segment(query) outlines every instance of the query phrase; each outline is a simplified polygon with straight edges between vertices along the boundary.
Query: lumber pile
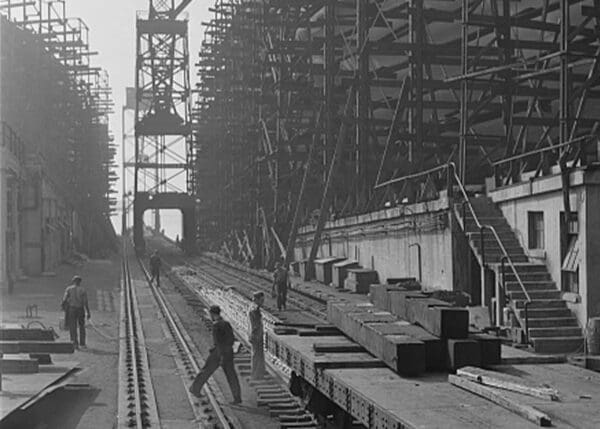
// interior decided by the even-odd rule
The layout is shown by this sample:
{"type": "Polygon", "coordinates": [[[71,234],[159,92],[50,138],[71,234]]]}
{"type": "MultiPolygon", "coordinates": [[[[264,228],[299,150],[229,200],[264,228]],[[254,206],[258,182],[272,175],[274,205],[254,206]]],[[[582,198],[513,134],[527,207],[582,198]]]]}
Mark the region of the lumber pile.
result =
{"type": "Polygon", "coordinates": [[[461,367],[499,364],[501,360],[501,344],[499,338],[490,335],[469,333],[469,315],[467,309],[452,307],[449,303],[432,298],[424,293],[394,285],[370,285],[370,295],[371,303],[351,304],[336,302],[328,302],[328,321],[400,374],[414,376],[426,371],[447,370],[453,371],[461,367]]]}
{"type": "Polygon", "coordinates": [[[347,259],[333,264],[332,271],[332,280],[334,287],[339,288],[344,288],[345,284],[344,283],[347,276],[348,269],[360,267],[358,262],[350,259],[347,259]]]}
{"type": "Polygon", "coordinates": [[[310,263],[309,260],[300,260],[298,264],[299,271],[301,279],[308,279],[314,272],[314,263],[310,263]]]}
{"type": "Polygon", "coordinates": [[[421,290],[421,284],[413,277],[404,277],[402,278],[387,278],[386,283],[390,285],[401,287],[407,290],[421,290]]]}
{"type": "Polygon", "coordinates": [[[501,343],[498,337],[479,333],[475,334],[469,332],[469,312],[466,308],[453,307],[450,303],[431,297],[432,294],[395,285],[370,285],[370,300],[375,306],[385,309],[402,320],[406,320],[421,327],[431,334],[445,342],[444,351],[447,355],[446,364],[447,368],[453,370],[466,365],[492,365],[501,363],[501,343]]]}
{"type": "Polygon", "coordinates": [[[326,285],[332,284],[333,265],[338,262],[345,258],[329,257],[331,258],[323,258],[315,260],[315,276],[318,281],[326,285]]]}
{"type": "Polygon", "coordinates": [[[468,334],[469,316],[467,309],[453,307],[447,302],[433,298],[421,291],[409,290],[399,286],[377,285],[370,285],[370,301],[378,307],[386,310],[400,318],[420,325],[434,335],[446,338],[466,338],[468,334]]]}
{"type": "Polygon", "coordinates": [[[449,375],[448,381],[453,385],[490,401],[540,426],[552,426],[551,417],[533,406],[528,398],[536,398],[536,404],[541,400],[550,401],[559,401],[559,395],[557,390],[547,386],[538,385],[516,376],[499,372],[486,370],[474,367],[467,367],[457,370],[456,375],[449,375]]]}
{"type": "Polygon", "coordinates": [[[48,342],[44,341],[0,341],[0,354],[21,354],[25,353],[30,354],[52,354],[59,353],[61,354],[74,352],[74,345],[70,342],[56,342],[52,341],[48,342]]]}
{"type": "Polygon", "coordinates": [[[0,328],[0,341],[54,341],[56,337],[55,332],[51,329],[27,328],[28,329],[20,328],[0,328]]]}
{"type": "Polygon", "coordinates": [[[0,359],[0,373],[5,374],[24,374],[39,373],[39,363],[37,359],[29,359],[18,357],[4,357],[0,359]]]}
{"type": "Polygon", "coordinates": [[[279,335],[269,332],[266,336],[265,347],[269,352],[283,361],[289,367],[293,369],[303,378],[314,385],[324,369],[341,368],[363,368],[386,367],[381,361],[367,353],[361,348],[357,348],[355,343],[343,336],[337,335],[321,336],[279,335]]]}
{"type": "Polygon", "coordinates": [[[344,288],[349,290],[355,293],[364,294],[369,293],[369,288],[371,284],[378,282],[378,275],[377,271],[372,270],[363,268],[351,268],[347,270],[347,277],[344,282],[344,288]]]}
{"type": "Polygon", "coordinates": [[[35,373],[39,372],[39,364],[51,364],[50,354],[62,353],[74,353],[74,345],[70,342],[55,342],[56,335],[53,330],[43,329],[5,328],[0,328],[0,355],[4,355],[0,360],[0,372],[7,374],[18,374],[35,373]],[[29,354],[29,358],[24,358],[20,356],[4,356],[7,355],[20,355],[22,354],[29,354]]]}
{"type": "Polygon", "coordinates": [[[343,332],[375,356],[382,360],[387,365],[399,373],[407,375],[417,375],[425,371],[425,343],[407,335],[402,335],[396,328],[403,324],[393,325],[398,320],[388,312],[378,311],[370,304],[358,305],[333,303],[329,302],[328,307],[328,319],[343,332]]]}

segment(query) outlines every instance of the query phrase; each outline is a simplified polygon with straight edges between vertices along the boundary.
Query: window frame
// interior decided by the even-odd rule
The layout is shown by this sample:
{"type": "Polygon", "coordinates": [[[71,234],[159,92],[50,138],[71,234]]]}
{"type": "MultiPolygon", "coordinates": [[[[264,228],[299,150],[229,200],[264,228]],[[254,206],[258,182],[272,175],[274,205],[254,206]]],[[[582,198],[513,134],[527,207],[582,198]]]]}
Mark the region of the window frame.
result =
{"type": "Polygon", "coordinates": [[[528,223],[528,250],[539,250],[545,248],[545,230],[544,211],[527,211],[528,223]]]}

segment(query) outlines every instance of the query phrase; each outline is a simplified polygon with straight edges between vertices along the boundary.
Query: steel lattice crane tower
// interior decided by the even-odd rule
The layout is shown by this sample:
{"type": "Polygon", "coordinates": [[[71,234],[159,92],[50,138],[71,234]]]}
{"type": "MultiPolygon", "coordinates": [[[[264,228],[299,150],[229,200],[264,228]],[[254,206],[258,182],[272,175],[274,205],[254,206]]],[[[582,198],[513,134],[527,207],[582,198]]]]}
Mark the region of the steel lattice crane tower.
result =
{"type": "Polygon", "coordinates": [[[136,24],[137,35],[136,52],[136,86],[134,188],[134,240],[137,251],[143,251],[145,247],[143,235],[143,215],[146,210],[155,210],[155,228],[160,229],[159,209],[178,209],[182,211],[183,225],[182,244],[188,250],[193,250],[196,232],[194,187],[193,178],[194,152],[192,135],[188,40],[188,20],[178,18],[192,0],[150,0],[149,12],[138,13],[136,24]]]}

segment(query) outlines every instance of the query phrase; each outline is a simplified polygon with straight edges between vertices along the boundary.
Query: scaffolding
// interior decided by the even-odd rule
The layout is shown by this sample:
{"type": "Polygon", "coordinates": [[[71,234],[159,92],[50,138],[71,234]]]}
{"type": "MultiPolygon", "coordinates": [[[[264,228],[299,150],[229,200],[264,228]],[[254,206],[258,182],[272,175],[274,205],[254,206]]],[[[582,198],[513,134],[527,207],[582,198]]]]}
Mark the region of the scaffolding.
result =
{"type": "Polygon", "coordinates": [[[2,42],[5,63],[3,80],[7,89],[3,94],[3,120],[21,140],[25,153],[24,166],[31,181],[42,173],[57,187],[65,201],[73,207],[81,217],[87,240],[81,244],[85,252],[113,245],[109,242],[114,236],[109,219],[116,203],[113,186],[117,178],[113,172],[115,148],[108,124],[108,115],[112,113],[113,106],[108,74],[100,68],[92,65],[91,58],[98,53],[91,51],[89,43],[89,29],[82,19],[68,17],[65,0],[0,0],[0,16],[11,29],[5,32],[2,42]]]}
{"type": "MultiPolygon", "coordinates": [[[[596,160],[600,101],[598,60],[600,52],[600,0],[534,0],[517,2],[508,0],[356,0],[352,3],[333,0],[308,1],[279,0],[218,2],[213,9],[200,56],[195,123],[199,155],[196,167],[198,193],[204,195],[202,208],[206,221],[202,237],[236,259],[262,266],[290,253],[298,226],[312,223],[318,227],[326,220],[437,197],[446,186],[444,174],[415,175],[452,161],[457,165],[459,178],[472,189],[482,189],[488,178],[494,178],[487,186],[498,186],[549,173],[554,165],[566,176],[570,169],[596,160]],[[423,180],[397,180],[411,174],[423,180]]],[[[571,212],[565,197],[565,212],[571,212]]]]}

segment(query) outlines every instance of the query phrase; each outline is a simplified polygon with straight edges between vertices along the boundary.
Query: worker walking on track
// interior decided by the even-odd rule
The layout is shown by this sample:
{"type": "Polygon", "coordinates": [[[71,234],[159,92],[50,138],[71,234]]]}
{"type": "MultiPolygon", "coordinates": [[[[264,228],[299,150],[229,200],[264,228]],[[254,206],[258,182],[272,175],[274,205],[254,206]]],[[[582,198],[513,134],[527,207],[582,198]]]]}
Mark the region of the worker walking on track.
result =
{"type": "Polygon", "coordinates": [[[87,311],[87,319],[91,318],[88,302],[87,293],[85,289],[81,284],[83,279],[78,276],[74,276],[70,285],[66,288],[61,306],[66,315],[65,319],[70,333],[70,337],[76,349],[86,346],[85,315],[87,311]],[[79,340],[78,342],[77,329],[79,326],[79,340]]]}
{"type": "Polygon", "coordinates": [[[212,331],[214,345],[206,361],[204,366],[194,380],[189,390],[195,397],[201,397],[202,388],[219,366],[223,368],[233,396],[233,400],[232,404],[239,404],[242,402],[240,384],[234,366],[234,354],[233,350],[234,338],[233,330],[229,322],[225,321],[220,315],[221,311],[220,307],[216,306],[211,306],[209,310],[210,315],[213,322],[212,331]]]}
{"type": "Polygon", "coordinates": [[[151,256],[150,259],[151,278],[150,281],[151,282],[156,279],[156,286],[160,288],[160,271],[162,264],[162,262],[157,250],[155,250],[151,256]]]}
{"type": "Polygon", "coordinates": [[[288,272],[281,262],[277,262],[275,266],[275,270],[273,276],[273,281],[272,294],[276,295],[277,301],[277,306],[279,311],[286,310],[286,306],[287,292],[289,280],[288,272]]]}
{"type": "Polygon", "coordinates": [[[251,368],[252,372],[251,379],[258,380],[264,378],[265,374],[264,337],[264,330],[261,311],[261,308],[264,302],[264,296],[263,292],[254,292],[253,299],[254,304],[248,315],[249,315],[250,329],[249,341],[251,345],[251,368]]]}

